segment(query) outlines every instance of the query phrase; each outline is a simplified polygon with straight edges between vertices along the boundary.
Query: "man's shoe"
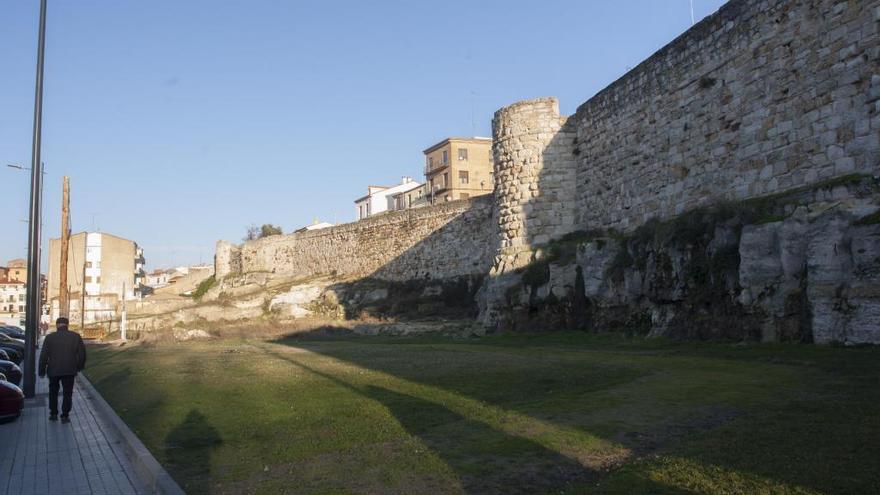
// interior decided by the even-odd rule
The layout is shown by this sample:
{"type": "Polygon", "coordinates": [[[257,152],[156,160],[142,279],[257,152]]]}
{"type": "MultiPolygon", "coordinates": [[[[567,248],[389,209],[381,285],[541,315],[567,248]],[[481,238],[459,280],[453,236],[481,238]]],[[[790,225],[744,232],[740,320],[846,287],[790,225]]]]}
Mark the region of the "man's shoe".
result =
{"type": "Polygon", "coordinates": [[[49,419],[51,421],[57,421],[58,417],[58,415],[56,414],[50,414],[49,419]]]}
{"type": "Polygon", "coordinates": [[[62,416],[61,419],[61,423],[68,424],[66,423],[70,423],[70,419],[69,416],[62,416]]]}

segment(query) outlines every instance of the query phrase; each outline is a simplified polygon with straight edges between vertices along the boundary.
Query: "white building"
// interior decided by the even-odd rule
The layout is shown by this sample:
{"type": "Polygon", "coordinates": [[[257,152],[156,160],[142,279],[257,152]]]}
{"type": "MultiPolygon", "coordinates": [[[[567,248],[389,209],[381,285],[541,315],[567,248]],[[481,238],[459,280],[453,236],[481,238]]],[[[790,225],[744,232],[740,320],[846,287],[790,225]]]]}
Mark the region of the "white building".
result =
{"type": "Polygon", "coordinates": [[[8,324],[19,325],[21,320],[25,319],[26,291],[26,283],[15,280],[14,281],[2,280],[0,283],[0,324],[8,324]]]}
{"type": "MultiPolygon", "coordinates": [[[[68,247],[67,282],[67,291],[69,295],[67,313],[71,321],[100,322],[115,318],[117,309],[122,300],[141,299],[145,275],[144,268],[145,262],[143,250],[136,242],[106,233],[96,232],[82,232],[71,235],[68,247]]],[[[53,321],[62,311],[60,304],[60,269],[61,247],[60,239],[50,239],[49,246],[48,300],[51,308],[53,321]]]]}
{"type": "Polygon", "coordinates": [[[320,221],[315,219],[312,224],[305,226],[294,231],[296,233],[322,229],[335,226],[334,224],[327,222],[320,221]]]}
{"type": "Polygon", "coordinates": [[[164,287],[170,284],[171,280],[175,274],[175,270],[156,270],[145,276],[145,285],[153,289],[164,287]]]}
{"type": "Polygon", "coordinates": [[[382,212],[395,209],[394,200],[394,196],[399,193],[412,190],[417,188],[422,185],[414,180],[410,177],[404,175],[400,184],[393,186],[368,186],[368,194],[355,200],[356,215],[358,220],[364,219],[382,212]]]}

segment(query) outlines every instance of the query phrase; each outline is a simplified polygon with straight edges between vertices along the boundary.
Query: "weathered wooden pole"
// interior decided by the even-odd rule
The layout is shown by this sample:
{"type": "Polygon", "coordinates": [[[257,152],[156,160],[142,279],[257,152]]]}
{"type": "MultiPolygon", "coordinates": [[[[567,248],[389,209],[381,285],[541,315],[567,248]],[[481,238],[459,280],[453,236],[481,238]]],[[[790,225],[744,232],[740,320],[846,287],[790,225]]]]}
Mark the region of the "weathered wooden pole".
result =
{"type": "Polygon", "coordinates": [[[63,180],[62,209],[60,257],[59,290],[59,316],[69,317],[69,310],[68,261],[69,242],[70,238],[69,213],[69,177],[64,175],[63,180]]]}

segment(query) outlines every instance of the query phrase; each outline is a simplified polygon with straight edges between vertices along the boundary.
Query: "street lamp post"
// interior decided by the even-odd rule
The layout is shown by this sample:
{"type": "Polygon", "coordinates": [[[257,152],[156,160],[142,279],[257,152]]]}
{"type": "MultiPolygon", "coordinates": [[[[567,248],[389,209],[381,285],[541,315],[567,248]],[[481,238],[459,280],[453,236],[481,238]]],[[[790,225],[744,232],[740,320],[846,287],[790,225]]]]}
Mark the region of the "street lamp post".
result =
{"type": "Polygon", "coordinates": [[[26,350],[26,356],[23,387],[26,398],[35,396],[36,372],[36,341],[41,312],[40,301],[40,276],[41,186],[42,180],[41,141],[43,86],[46,18],[46,0],[41,0],[40,9],[34,111],[32,149],[29,226],[27,299],[26,310],[26,350]]]}

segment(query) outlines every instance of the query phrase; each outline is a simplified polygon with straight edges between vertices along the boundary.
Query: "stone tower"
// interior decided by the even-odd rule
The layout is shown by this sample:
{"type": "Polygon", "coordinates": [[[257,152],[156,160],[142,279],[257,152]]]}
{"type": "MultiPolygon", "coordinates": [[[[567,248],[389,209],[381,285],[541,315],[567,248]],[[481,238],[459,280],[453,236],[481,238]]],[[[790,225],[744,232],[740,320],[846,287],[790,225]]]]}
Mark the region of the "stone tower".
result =
{"type": "Polygon", "coordinates": [[[498,110],[493,118],[493,149],[495,165],[496,194],[498,229],[498,248],[495,271],[502,273],[508,269],[521,267],[530,262],[530,250],[576,230],[576,158],[575,154],[576,132],[566,117],[560,116],[557,98],[548,97],[522,101],[498,110]]]}

